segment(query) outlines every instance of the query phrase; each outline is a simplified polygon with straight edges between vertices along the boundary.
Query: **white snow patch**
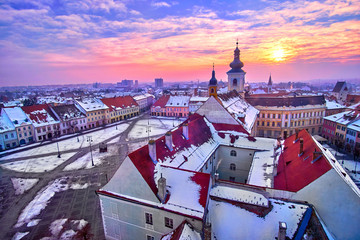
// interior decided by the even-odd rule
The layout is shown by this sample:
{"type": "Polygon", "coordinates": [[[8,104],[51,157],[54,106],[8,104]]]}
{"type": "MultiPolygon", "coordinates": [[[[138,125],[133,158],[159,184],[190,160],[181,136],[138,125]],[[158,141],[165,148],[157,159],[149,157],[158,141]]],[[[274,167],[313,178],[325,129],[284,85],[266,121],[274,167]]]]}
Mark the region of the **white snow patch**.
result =
{"type": "Polygon", "coordinates": [[[13,184],[15,191],[15,195],[19,195],[24,193],[26,191],[32,188],[39,180],[40,179],[34,179],[16,178],[11,178],[11,180],[13,184]]]}
{"type": "Polygon", "coordinates": [[[18,232],[13,236],[12,240],[20,240],[30,232],[18,232]]]}
{"type": "Polygon", "coordinates": [[[41,220],[42,219],[34,219],[30,221],[27,225],[27,227],[32,227],[37,225],[41,220]]]}
{"type": "Polygon", "coordinates": [[[17,161],[1,164],[0,166],[4,168],[19,172],[41,173],[42,172],[52,171],[53,170],[61,164],[66,161],[76,153],[64,153],[66,154],[61,154],[61,158],[59,158],[55,155],[43,157],[17,161]]]}
{"type": "Polygon", "coordinates": [[[71,185],[70,186],[65,178],[61,178],[55,180],[51,182],[45,187],[41,190],[38,193],[32,201],[24,208],[19,217],[15,227],[21,227],[23,224],[28,223],[36,216],[40,214],[40,213],[47,205],[56,192],[67,191],[65,190],[71,189],[75,190],[78,189],[82,189],[89,186],[88,182],[82,186],[76,183],[71,185]]]}

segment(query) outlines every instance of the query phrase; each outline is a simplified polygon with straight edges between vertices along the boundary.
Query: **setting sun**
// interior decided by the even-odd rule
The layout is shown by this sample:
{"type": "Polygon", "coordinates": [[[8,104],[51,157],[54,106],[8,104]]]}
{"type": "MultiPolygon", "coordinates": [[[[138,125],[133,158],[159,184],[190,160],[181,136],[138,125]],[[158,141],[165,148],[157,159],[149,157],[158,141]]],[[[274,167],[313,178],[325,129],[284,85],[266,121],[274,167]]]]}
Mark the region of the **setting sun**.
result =
{"type": "Polygon", "coordinates": [[[273,51],[273,56],[272,54],[273,59],[277,62],[283,61],[285,60],[285,56],[284,49],[282,48],[278,48],[273,51]]]}

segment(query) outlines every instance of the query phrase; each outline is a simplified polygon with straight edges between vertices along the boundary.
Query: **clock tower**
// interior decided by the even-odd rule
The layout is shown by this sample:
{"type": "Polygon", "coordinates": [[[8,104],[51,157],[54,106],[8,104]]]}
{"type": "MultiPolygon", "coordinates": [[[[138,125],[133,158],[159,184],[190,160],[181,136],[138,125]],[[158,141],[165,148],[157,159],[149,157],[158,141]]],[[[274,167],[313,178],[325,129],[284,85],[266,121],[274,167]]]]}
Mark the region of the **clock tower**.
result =
{"type": "Polygon", "coordinates": [[[215,78],[214,63],[213,65],[212,78],[210,79],[208,87],[208,94],[210,98],[212,96],[217,99],[217,79],[215,78]]]}
{"type": "Polygon", "coordinates": [[[236,48],[234,51],[234,59],[230,64],[231,69],[227,72],[228,78],[228,91],[236,90],[236,91],[242,95],[244,94],[244,90],[245,76],[246,72],[241,68],[245,65],[240,60],[240,51],[238,47],[238,42],[236,42],[236,48]]]}

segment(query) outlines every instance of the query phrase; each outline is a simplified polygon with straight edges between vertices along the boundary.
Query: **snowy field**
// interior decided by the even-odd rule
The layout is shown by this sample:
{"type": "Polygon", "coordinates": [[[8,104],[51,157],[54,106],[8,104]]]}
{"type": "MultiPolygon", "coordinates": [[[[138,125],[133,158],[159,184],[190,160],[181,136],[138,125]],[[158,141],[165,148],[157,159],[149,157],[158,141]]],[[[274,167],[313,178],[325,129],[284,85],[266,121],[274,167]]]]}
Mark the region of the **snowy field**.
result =
{"type": "Polygon", "coordinates": [[[38,173],[50,171],[54,169],[74,155],[76,153],[67,153],[65,154],[61,154],[61,158],[59,158],[55,155],[45,157],[35,158],[26,160],[22,160],[1,164],[0,165],[2,167],[11,170],[19,172],[23,172],[38,173]]]}
{"type": "Polygon", "coordinates": [[[100,153],[98,147],[97,150],[93,149],[92,153],[93,163],[94,161],[94,166],[92,166],[91,156],[90,152],[83,156],[79,158],[64,168],[64,171],[78,170],[81,169],[88,169],[101,165],[104,159],[109,156],[117,154],[118,147],[113,145],[114,146],[108,146],[108,152],[102,153],[100,153]]]}
{"type": "Polygon", "coordinates": [[[18,195],[22,194],[26,191],[32,188],[39,180],[40,179],[32,178],[34,179],[16,178],[11,178],[12,183],[15,190],[15,195],[18,195]]]}
{"type": "Polygon", "coordinates": [[[134,143],[132,143],[128,144],[128,153],[130,153],[142,147],[143,146],[148,144],[148,140],[143,140],[145,141],[141,141],[134,143]]]}
{"type": "MultiPolygon", "coordinates": [[[[87,147],[90,145],[87,141],[87,137],[90,136],[92,137],[92,145],[96,145],[106,140],[123,132],[128,128],[129,124],[127,123],[121,123],[117,127],[113,126],[108,128],[100,129],[97,131],[83,135],[58,142],[60,152],[63,151],[77,149],[83,147],[87,147]]],[[[2,158],[0,160],[5,160],[22,157],[27,156],[45,154],[55,152],[57,152],[57,143],[54,143],[43,146],[40,146],[36,148],[21,152],[9,155],[2,158]]]]}
{"type": "Polygon", "coordinates": [[[89,183],[79,184],[81,183],[72,183],[70,184],[68,179],[64,177],[64,178],[57,179],[51,182],[45,187],[39,191],[33,200],[24,208],[19,217],[15,227],[20,227],[31,222],[47,205],[55,194],[57,192],[65,191],[69,189],[74,189],[72,190],[80,189],[84,189],[89,187],[89,183]]]}
{"type": "Polygon", "coordinates": [[[150,119],[148,120],[139,120],[134,126],[130,132],[128,136],[129,139],[136,139],[145,137],[149,136],[153,136],[161,134],[164,134],[169,130],[177,126],[182,122],[177,120],[161,119],[150,119]],[[150,126],[150,130],[149,134],[147,131],[149,125],[150,126]]]}

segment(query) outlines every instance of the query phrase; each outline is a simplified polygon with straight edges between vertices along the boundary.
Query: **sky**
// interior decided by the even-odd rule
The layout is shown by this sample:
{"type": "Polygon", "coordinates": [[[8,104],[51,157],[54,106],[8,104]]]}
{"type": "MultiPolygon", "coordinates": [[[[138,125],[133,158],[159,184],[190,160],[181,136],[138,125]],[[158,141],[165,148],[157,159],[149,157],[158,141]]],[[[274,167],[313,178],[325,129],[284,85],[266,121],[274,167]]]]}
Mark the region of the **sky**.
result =
{"type": "Polygon", "coordinates": [[[155,78],[162,77],[165,82],[176,81],[208,81],[211,77],[212,65],[215,64],[216,79],[226,81],[237,39],[247,82],[267,81],[271,72],[273,82],[306,81],[314,79],[349,79],[360,78],[360,1],[333,0],[317,1],[295,0],[288,1],[258,0],[171,1],[113,0],[0,0],[0,86],[68,84],[102,82],[113,83],[126,79],[140,80],[138,82],[153,82],[155,78]]]}

